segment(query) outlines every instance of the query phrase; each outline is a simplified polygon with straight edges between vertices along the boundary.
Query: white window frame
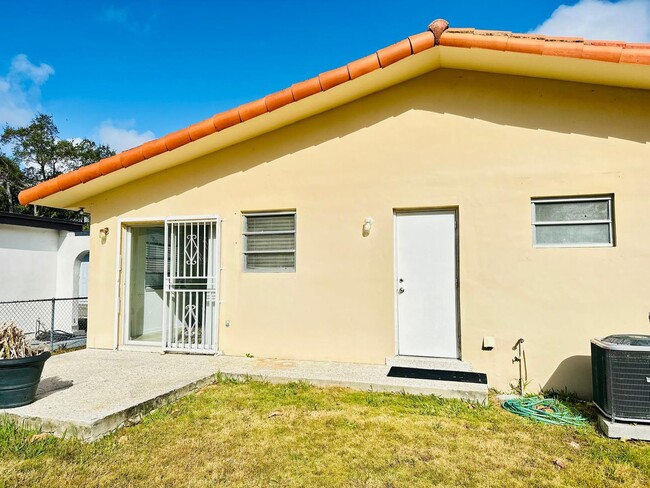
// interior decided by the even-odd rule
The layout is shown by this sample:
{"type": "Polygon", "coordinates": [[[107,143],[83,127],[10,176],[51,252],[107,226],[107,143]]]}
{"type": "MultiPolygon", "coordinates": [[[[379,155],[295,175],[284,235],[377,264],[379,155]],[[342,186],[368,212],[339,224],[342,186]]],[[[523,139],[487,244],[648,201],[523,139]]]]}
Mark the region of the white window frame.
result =
{"type": "Polygon", "coordinates": [[[532,237],[533,247],[538,248],[578,248],[601,247],[614,247],[614,231],[613,202],[614,195],[601,195],[589,197],[557,197],[531,198],[531,217],[532,237]],[[609,230],[609,243],[579,243],[557,244],[541,244],[537,243],[536,234],[536,228],[543,226],[576,225],[584,225],[587,224],[608,224],[609,230]],[[558,221],[540,222],[536,221],[535,205],[539,203],[566,203],[593,202],[595,201],[606,201],[608,204],[608,211],[609,219],[579,220],[581,221],[558,221]]]}
{"type": "Polygon", "coordinates": [[[293,249],[287,249],[267,251],[248,251],[247,246],[247,239],[249,235],[285,235],[292,234],[295,236],[297,232],[297,214],[295,210],[289,211],[248,212],[242,212],[242,245],[243,267],[243,272],[248,273],[292,273],[296,271],[297,261],[296,242],[294,237],[294,245],[293,249]],[[294,230],[290,231],[254,232],[247,231],[248,226],[247,221],[247,217],[256,217],[283,216],[286,215],[294,215],[294,230]],[[289,267],[267,268],[247,269],[247,261],[248,255],[263,254],[280,254],[283,253],[294,253],[294,267],[289,267]]]}

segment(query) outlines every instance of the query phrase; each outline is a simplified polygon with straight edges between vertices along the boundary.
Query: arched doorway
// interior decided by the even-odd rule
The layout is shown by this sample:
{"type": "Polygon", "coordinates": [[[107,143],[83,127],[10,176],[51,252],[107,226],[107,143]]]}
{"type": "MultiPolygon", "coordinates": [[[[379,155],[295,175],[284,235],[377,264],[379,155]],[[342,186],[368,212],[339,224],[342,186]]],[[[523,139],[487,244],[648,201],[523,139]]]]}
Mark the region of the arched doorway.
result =
{"type": "Polygon", "coordinates": [[[74,265],[73,292],[73,297],[88,297],[88,281],[89,259],[89,252],[84,250],[76,259],[74,265]]]}
{"type": "Polygon", "coordinates": [[[73,292],[73,297],[79,300],[73,300],[73,312],[76,323],[76,333],[84,336],[87,329],[87,308],[89,259],[89,251],[84,251],[77,256],[74,263],[73,292]]]}

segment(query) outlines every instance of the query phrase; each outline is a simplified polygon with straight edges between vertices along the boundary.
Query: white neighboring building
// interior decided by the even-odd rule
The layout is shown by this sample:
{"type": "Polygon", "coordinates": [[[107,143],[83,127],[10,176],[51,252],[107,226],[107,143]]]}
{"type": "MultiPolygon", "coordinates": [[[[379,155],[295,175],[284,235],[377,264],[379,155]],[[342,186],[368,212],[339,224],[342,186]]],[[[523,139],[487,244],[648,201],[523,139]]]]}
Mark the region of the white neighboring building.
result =
{"type": "Polygon", "coordinates": [[[83,232],[81,223],[57,219],[19,214],[0,212],[0,302],[38,299],[87,297],[87,285],[89,254],[89,236],[83,232]]]}

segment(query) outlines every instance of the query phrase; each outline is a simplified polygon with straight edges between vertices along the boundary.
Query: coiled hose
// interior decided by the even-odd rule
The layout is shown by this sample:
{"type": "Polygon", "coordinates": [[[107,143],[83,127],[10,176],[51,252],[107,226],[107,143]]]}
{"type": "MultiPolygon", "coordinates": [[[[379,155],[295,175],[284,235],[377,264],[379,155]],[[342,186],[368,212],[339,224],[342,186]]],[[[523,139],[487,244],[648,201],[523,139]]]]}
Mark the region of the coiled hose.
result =
{"type": "Polygon", "coordinates": [[[507,400],[502,405],[504,409],[518,415],[538,421],[543,423],[557,425],[563,425],[582,426],[588,423],[587,419],[581,416],[571,413],[567,408],[556,400],[536,397],[526,397],[507,400]]]}

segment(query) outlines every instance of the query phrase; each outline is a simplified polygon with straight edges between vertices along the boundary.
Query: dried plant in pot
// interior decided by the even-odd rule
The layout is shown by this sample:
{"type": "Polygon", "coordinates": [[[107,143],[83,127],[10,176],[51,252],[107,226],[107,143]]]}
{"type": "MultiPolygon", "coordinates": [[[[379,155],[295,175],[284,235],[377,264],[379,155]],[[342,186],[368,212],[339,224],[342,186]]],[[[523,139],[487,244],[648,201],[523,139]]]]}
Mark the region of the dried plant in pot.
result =
{"type": "Polygon", "coordinates": [[[0,408],[11,408],[26,405],[34,402],[45,361],[51,356],[50,352],[45,350],[44,346],[32,346],[21,329],[11,322],[0,325],[0,408]]]}

